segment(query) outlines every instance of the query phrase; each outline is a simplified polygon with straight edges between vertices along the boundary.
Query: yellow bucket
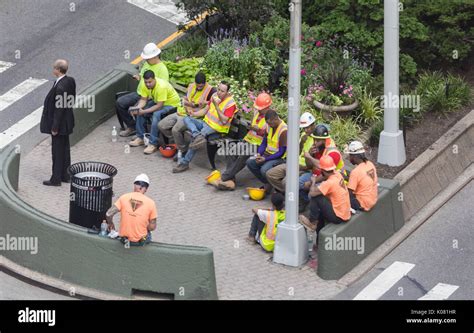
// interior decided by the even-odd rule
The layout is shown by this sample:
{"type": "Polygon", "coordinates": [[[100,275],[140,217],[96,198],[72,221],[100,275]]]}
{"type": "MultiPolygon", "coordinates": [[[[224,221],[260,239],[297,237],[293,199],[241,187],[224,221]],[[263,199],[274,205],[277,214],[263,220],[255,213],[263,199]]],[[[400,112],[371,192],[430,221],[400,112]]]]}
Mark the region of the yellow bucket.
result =
{"type": "Polygon", "coordinates": [[[214,170],[213,172],[206,177],[207,182],[210,183],[211,183],[216,180],[220,178],[221,176],[221,174],[219,170],[214,170]]]}
{"type": "Polygon", "coordinates": [[[249,196],[252,200],[258,201],[263,199],[265,196],[265,189],[255,188],[248,187],[247,189],[249,196]]]}

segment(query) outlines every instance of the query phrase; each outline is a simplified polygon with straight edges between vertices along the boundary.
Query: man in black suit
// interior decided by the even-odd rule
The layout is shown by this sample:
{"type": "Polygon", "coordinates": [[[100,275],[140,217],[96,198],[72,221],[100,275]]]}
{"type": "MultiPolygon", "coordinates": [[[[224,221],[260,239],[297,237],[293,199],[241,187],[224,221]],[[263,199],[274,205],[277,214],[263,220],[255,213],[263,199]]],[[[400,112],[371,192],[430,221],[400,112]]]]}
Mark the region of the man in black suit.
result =
{"type": "Polygon", "coordinates": [[[54,61],[53,70],[53,75],[57,78],[45,99],[43,112],[40,125],[40,129],[41,133],[52,134],[52,175],[50,179],[42,183],[47,186],[60,186],[62,182],[70,183],[70,179],[67,170],[71,163],[69,136],[73,132],[74,122],[73,107],[76,95],[76,84],[73,78],[66,75],[68,68],[68,61],[61,59],[54,61]]]}

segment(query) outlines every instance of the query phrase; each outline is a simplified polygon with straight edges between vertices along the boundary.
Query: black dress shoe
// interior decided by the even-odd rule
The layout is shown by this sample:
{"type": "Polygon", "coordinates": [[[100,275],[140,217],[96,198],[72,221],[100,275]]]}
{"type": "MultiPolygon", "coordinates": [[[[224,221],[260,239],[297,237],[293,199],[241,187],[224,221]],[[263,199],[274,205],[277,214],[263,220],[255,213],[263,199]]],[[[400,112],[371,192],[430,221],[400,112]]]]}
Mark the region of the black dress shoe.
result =
{"type": "Polygon", "coordinates": [[[61,183],[54,183],[49,180],[45,181],[43,181],[43,185],[48,186],[61,186],[61,183]]]}

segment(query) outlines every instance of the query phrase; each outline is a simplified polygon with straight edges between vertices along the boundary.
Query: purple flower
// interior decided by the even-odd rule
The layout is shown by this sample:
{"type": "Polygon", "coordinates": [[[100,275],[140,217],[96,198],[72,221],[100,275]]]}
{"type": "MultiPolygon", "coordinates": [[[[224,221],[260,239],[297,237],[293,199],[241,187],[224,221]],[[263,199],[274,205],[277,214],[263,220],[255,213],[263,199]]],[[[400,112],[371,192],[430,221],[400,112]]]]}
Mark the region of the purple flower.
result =
{"type": "Polygon", "coordinates": [[[243,111],[246,113],[248,113],[250,110],[246,104],[245,103],[242,107],[243,111]]]}
{"type": "Polygon", "coordinates": [[[306,71],[303,67],[303,69],[301,69],[301,75],[304,75],[302,76],[306,75],[306,71]]]}
{"type": "Polygon", "coordinates": [[[322,46],[322,42],[321,41],[317,41],[315,44],[316,47],[321,47],[322,46]]]}

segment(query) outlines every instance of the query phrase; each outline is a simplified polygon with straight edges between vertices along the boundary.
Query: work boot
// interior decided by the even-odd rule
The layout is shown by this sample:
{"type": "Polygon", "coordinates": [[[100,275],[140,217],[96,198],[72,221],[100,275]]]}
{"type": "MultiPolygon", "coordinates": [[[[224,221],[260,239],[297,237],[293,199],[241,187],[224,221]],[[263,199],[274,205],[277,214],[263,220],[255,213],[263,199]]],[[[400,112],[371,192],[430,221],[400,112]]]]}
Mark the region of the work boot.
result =
{"type": "Polygon", "coordinates": [[[151,144],[147,146],[144,150],[144,154],[148,154],[147,155],[155,153],[158,149],[158,147],[154,145],[151,144]]]}
{"type": "Polygon", "coordinates": [[[144,145],[144,140],[138,137],[133,140],[129,142],[129,145],[132,147],[136,147],[144,145]]]}
{"type": "Polygon", "coordinates": [[[252,245],[254,245],[258,244],[257,240],[255,239],[255,235],[251,236],[253,235],[247,235],[249,236],[245,239],[252,245]]]}
{"type": "Polygon", "coordinates": [[[192,149],[197,150],[201,148],[205,145],[207,141],[205,137],[203,135],[199,134],[199,135],[195,137],[193,141],[190,143],[189,148],[192,149]]]}
{"type": "Polygon", "coordinates": [[[172,169],[172,173],[180,173],[185,171],[189,169],[189,165],[187,164],[178,164],[177,166],[172,169]]]}
{"type": "Polygon", "coordinates": [[[122,137],[128,137],[134,135],[136,132],[136,130],[132,128],[128,128],[122,131],[120,131],[119,135],[122,137]]]}
{"type": "Polygon", "coordinates": [[[235,190],[235,186],[236,186],[234,181],[230,180],[226,181],[220,181],[220,182],[217,186],[218,189],[221,190],[226,190],[231,191],[235,190]]]}
{"type": "Polygon", "coordinates": [[[299,215],[299,217],[298,222],[301,224],[310,231],[312,232],[316,231],[316,224],[311,223],[311,222],[307,217],[303,215],[299,215]]]}

